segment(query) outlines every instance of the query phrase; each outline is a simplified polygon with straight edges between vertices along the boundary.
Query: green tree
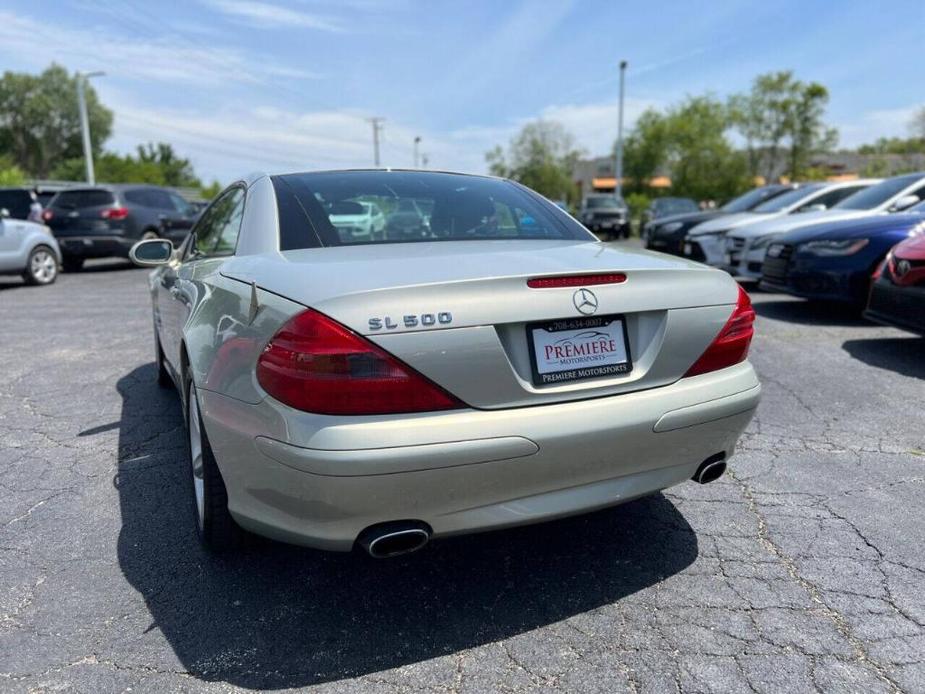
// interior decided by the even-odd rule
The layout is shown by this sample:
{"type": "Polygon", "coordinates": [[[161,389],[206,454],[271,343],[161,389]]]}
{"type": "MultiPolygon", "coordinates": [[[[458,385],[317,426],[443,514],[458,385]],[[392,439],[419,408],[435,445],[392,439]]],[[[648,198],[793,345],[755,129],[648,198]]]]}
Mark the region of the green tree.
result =
{"type": "Polygon", "coordinates": [[[161,142],[156,144],[139,145],[137,149],[139,164],[154,164],[161,172],[165,185],[179,187],[200,187],[201,183],[195,174],[190,160],[177,156],[170,144],[161,142]]]}
{"type": "Polygon", "coordinates": [[[224,188],[218,180],[213,180],[211,184],[200,186],[200,196],[207,201],[214,199],[224,188]]]}
{"type": "Polygon", "coordinates": [[[910,129],[912,132],[913,138],[916,138],[925,142],[925,106],[922,106],[915,114],[910,124],[910,129]]]}
{"type": "Polygon", "coordinates": [[[7,155],[0,155],[0,187],[5,186],[21,186],[25,184],[26,180],[25,173],[17,166],[13,162],[11,158],[7,155]]]}
{"type": "Polygon", "coordinates": [[[644,192],[647,188],[649,182],[667,162],[669,150],[669,130],[666,117],[650,107],[641,114],[624,142],[624,176],[627,180],[626,188],[633,192],[644,192]]]}
{"type": "Polygon", "coordinates": [[[837,143],[837,131],[824,125],[823,118],[829,96],[826,87],[816,82],[806,83],[796,79],[792,71],[783,71],[760,75],[754,80],[750,93],[731,96],[729,103],[730,121],[746,140],[749,170],[752,175],[761,175],[770,181],[785,170],[793,179],[803,176],[813,154],[831,149],[837,143]]]}
{"type": "MultiPolygon", "coordinates": [[[[121,155],[110,152],[103,152],[94,159],[96,178],[100,181],[114,183],[145,183],[168,186],[197,188],[201,186],[201,182],[196,176],[189,160],[177,156],[171,145],[165,143],[149,144],[137,147],[137,157],[129,154],[121,155]]],[[[66,180],[79,180],[83,175],[83,158],[65,160],[53,170],[52,175],[56,178],[66,180]]]]}
{"type": "Polygon", "coordinates": [[[712,96],[691,97],[661,113],[650,109],[642,114],[627,138],[624,157],[629,191],[653,193],[647,182],[661,171],[668,173],[672,181],[672,193],[700,199],[728,199],[748,186],[747,166],[743,155],[733,148],[726,135],[729,124],[728,112],[724,105],[712,96]]]}
{"type": "Polygon", "coordinates": [[[729,122],[727,109],[722,103],[711,96],[689,97],[679,105],[669,110],[667,116],[669,167],[671,174],[673,193],[697,199],[729,199],[750,185],[746,161],[742,154],[734,149],[726,135],[729,122]]]}
{"type": "MultiPolygon", "coordinates": [[[[76,92],[77,76],[69,74],[65,68],[53,64],[38,76],[6,71],[0,79],[0,152],[8,154],[19,167],[32,177],[47,178],[55,166],[63,160],[82,157],[82,143],[76,92]]],[[[112,112],[101,104],[92,85],[85,89],[93,152],[101,152],[102,144],[110,135],[113,118],[112,112]]]]}
{"type": "Polygon", "coordinates": [[[574,139],[559,122],[545,120],[538,120],[524,126],[518,135],[513,138],[506,154],[499,145],[485,154],[491,174],[511,178],[552,199],[564,198],[571,203],[577,202],[577,189],[572,178],[572,172],[581,152],[575,147],[574,139]]]}

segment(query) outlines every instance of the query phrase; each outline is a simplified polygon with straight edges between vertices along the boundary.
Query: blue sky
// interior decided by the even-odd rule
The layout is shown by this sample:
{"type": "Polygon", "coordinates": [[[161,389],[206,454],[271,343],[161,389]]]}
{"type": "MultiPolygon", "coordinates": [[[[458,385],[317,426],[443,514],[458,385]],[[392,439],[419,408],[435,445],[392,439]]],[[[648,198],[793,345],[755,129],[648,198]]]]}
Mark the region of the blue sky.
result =
{"type": "Polygon", "coordinates": [[[180,4],[125,0],[5,1],[0,9],[0,67],[35,72],[54,60],[73,70],[106,70],[94,83],[105,103],[116,112],[111,148],[127,152],[139,141],[166,140],[192,159],[200,176],[226,181],[247,172],[371,165],[371,129],[365,117],[384,116],[383,165],[411,166],[413,137],[418,136],[433,168],[483,171],[485,150],[507,141],[523,123],[541,116],[562,121],[589,154],[603,154],[616,136],[617,62],[628,59],[627,123],[648,106],[666,106],[687,95],[711,91],[720,96],[746,89],[754,76],[768,70],[793,69],[801,79],[822,81],[832,92],[827,120],[841,131],[841,145],[852,146],[884,136],[906,136],[913,111],[925,104],[925,75],[920,54],[925,41],[925,4],[920,0],[886,2],[809,0],[798,2],[610,2],[343,0],[189,0],[180,4]]]}

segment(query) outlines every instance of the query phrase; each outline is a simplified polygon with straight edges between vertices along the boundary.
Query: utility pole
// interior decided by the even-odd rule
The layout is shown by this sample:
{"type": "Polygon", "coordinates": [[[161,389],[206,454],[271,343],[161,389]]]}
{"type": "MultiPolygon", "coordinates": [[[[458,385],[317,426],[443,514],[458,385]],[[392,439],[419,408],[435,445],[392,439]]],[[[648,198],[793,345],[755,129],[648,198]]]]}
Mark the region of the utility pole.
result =
{"type": "Polygon", "coordinates": [[[414,167],[415,169],[419,168],[419,145],[422,139],[419,135],[414,138],[414,148],[413,153],[414,167]]]}
{"type": "Polygon", "coordinates": [[[91,185],[95,184],[95,177],[92,153],[92,148],[85,94],[85,88],[90,77],[103,76],[104,72],[98,71],[84,74],[79,72],[76,73],[76,83],[79,113],[82,136],[83,149],[87,182],[91,185]]]}
{"type": "Polygon", "coordinates": [[[373,131],[374,164],[375,167],[380,167],[380,152],[379,148],[380,138],[380,134],[383,127],[382,122],[386,119],[379,117],[374,117],[366,119],[366,120],[371,123],[373,131]]]}
{"type": "Polygon", "coordinates": [[[618,197],[622,197],[623,159],[623,131],[624,109],[624,84],[625,72],[628,64],[626,60],[622,60],[619,65],[620,71],[619,86],[618,131],[615,158],[615,193],[618,197]]]}

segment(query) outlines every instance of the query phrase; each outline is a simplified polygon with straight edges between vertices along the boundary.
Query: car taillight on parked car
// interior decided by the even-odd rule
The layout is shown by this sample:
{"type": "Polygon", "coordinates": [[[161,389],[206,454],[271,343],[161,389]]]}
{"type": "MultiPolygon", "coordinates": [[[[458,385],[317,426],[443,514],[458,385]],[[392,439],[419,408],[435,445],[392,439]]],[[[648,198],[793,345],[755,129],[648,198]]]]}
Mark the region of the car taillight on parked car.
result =
{"type": "Polygon", "coordinates": [[[734,365],[745,360],[754,334],[754,323],[756,315],[747,292],[739,286],[739,294],[735,309],[723,328],[700,357],[685,374],[685,378],[714,371],[734,365]]]}
{"type": "Polygon", "coordinates": [[[112,208],[107,208],[102,211],[101,215],[104,219],[113,220],[123,220],[129,215],[129,210],[124,207],[110,207],[112,208]]]}
{"type": "Polygon", "coordinates": [[[52,210],[46,209],[42,211],[41,218],[42,216],[43,221],[47,222],[53,219],[54,215],[52,210]]]}
{"type": "Polygon", "coordinates": [[[257,362],[257,379],[262,388],[279,401],[299,410],[328,415],[357,415],[390,414],[446,410],[466,407],[463,403],[425,377],[363,337],[321,313],[308,309],[289,320],[270,340],[257,362]]]}

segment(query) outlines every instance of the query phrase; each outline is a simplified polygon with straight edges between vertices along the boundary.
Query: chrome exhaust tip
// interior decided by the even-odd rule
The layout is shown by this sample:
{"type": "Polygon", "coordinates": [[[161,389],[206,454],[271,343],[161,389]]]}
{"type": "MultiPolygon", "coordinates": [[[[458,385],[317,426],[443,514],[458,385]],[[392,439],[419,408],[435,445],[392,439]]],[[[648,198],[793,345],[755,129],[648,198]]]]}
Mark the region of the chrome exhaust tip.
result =
{"type": "Polygon", "coordinates": [[[698,468],[692,479],[701,484],[706,484],[714,481],[718,479],[725,473],[727,466],[724,454],[719,454],[704,461],[698,468]]]}
{"type": "Polygon", "coordinates": [[[372,557],[378,559],[390,558],[414,552],[424,547],[430,539],[430,530],[425,524],[418,522],[398,522],[382,524],[368,528],[362,532],[358,538],[357,543],[372,557]]]}

